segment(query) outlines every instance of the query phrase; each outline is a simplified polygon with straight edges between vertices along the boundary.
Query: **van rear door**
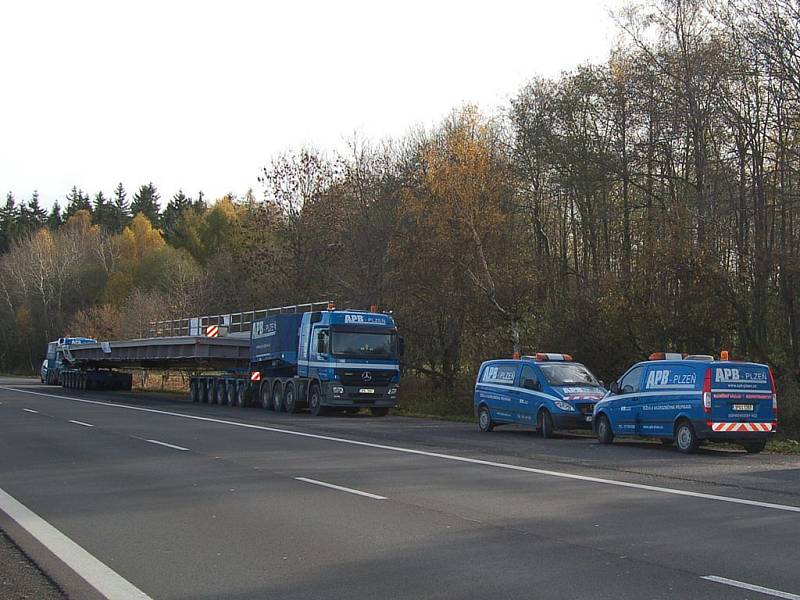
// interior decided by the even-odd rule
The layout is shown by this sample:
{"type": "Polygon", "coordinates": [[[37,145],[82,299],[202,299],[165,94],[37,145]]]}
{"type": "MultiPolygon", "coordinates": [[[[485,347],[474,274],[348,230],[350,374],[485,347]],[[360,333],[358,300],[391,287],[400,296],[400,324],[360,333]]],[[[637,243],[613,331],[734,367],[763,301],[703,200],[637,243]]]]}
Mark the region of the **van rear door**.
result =
{"type": "Polygon", "coordinates": [[[716,423],[755,423],[764,424],[773,422],[773,392],[771,375],[767,366],[753,363],[734,363],[725,361],[711,363],[712,400],[711,420],[716,423]]]}

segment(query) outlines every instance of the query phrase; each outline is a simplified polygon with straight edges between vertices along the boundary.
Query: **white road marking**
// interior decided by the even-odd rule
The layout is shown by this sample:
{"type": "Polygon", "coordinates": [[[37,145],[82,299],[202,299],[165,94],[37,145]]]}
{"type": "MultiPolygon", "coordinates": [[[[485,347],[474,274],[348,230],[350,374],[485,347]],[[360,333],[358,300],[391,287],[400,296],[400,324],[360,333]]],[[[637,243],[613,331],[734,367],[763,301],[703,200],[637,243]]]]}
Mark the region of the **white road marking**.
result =
{"type": "Polygon", "coordinates": [[[80,425],[86,427],[94,427],[94,425],[85,422],[74,420],[69,420],[69,422],[75,424],[80,425]]]}
{"type": "Polygon", "coordinates": [[[182,451],[187,451],[190,449],[183,447],[163,442],[151,439],[145,439],[144,441],[150,442],[150,443],[170,448],[182,451]]]}
{"type": "Polygon", "coordinates": [[[717,576],[710,575],[708,576],[702,576],[701,579],[731,586],[772,596],[789,600],[800,600],[800,595],[794,594],[760,586],[717,576]]]}
{"type": "Polygon", "coordinates": [[[310,433],[200,416],[102,401],[49,394],[3,386],[0,389],[103,406],[170,416],[225,425],[297,436],[409,454],[436,458],[464,463],[473,464],[587,482],[695,498],[790,512],[800,513],[800,506],[796,506],[764,502],[735,497],[723,496],[678,489],[655,486],[535,468],[420,450],[310,433]]]}
{"type": "Polygon", "coordinates": [[[152,600],[151,598],[39,516],[31,511],[6,492],[0,488],[0,509],[105,597],[117,600],[152,600]]]}
{"type": "Polygon", "coordinates": [[[296,480],[329,488],[336,490],[358,495],[377,500],[386,500],[387,498],[382,496],[358,490],[340,486],[316,480],[302,477],[295,477],[296,480]]]}
{"type": "Polygon", "coordinates": [[[35,414],[39,414],[39,411],[33,410],[34,409],[23,408],[23,411],[35,414]]]}

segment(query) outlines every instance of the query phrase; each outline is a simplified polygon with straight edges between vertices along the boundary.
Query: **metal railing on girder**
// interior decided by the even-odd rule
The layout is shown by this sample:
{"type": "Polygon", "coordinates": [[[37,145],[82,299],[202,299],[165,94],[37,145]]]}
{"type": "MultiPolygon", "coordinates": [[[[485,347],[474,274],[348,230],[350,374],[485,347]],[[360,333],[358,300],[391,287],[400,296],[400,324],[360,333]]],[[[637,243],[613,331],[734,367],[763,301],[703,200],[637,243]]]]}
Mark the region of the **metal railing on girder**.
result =
{"type": "Polygon", "coordinates": [[[150,337],[197,336],[205,336],[209,326],[217,326],[221,334],[249,333],[253,321],[275,314],[306,312],[318,310],[324,310],[329,307],[330,301],[323,301],[300,304],[234,313],[201,316],[170,320],[150,322],[150,337]]]}

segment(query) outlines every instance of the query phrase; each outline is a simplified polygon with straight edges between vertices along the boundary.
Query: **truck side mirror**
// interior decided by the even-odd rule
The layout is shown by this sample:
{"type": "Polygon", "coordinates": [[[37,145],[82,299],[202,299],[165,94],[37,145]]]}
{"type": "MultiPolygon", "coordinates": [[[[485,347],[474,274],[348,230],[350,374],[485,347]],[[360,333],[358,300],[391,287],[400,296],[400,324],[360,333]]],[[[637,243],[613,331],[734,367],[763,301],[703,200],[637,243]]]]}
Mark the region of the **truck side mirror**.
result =
{"type": "Polygon", "coordinates": [[[398,340],[398,353],[400,357],[404,357],[405,347],[405,342],[403,337],[399,337],[398,340]]]}
{"type": "Polygon", "coordinates": [[[618,394],[620,393],[620,389],[618,384],[615,380],[610,384],[609,389],[612,394],[618,394]]]}

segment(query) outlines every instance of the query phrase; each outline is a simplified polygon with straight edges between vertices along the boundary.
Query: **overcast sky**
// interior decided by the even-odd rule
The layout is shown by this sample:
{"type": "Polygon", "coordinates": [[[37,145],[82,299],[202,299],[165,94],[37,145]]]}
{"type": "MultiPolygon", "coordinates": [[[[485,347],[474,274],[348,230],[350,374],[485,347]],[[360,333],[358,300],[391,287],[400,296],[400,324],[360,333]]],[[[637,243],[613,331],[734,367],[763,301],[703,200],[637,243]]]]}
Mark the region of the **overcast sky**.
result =
{"type": "Polygon", "coordinates": [[[616,32],[608,12],[621,4],[616,0],[466,1],[253,1],[197,2],[124,0],[39,2],[32,0],[11,0],[0,3],[0,191],[26,200],[36,188],[47,207],[76,185],[93,194],[101,189],[108,195],[120,180],[131,193],[141,184],[152,180],[162,194],[162,205],[180,187],[193,196],[201,189],[211,198],[253,187],[260,196],[257,176],[274,155],[307,145],[334,151],[355,133],[364,138],[400,137],[415,125],[432,126],[455,107],[471,101],[490,112],[505,104],[524,82],[536,75],[553,76],[586,61],[605,61],[616,32]]]}

